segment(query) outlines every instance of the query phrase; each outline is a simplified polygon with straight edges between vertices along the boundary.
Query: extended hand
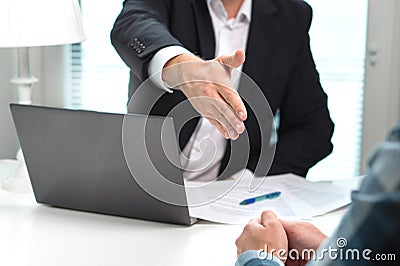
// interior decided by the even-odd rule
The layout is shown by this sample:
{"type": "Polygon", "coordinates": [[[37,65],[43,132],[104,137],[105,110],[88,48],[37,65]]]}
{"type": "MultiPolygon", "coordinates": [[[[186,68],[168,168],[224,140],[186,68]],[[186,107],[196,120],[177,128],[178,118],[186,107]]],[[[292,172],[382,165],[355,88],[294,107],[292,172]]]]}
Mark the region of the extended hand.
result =
{"type": "Polygon", "coordinates": [[[171,87],[182,91],[189,100],[194,108],[204,117],[208,119],[212,125],[216,127],[223,136],[228,139],[237,139],[240,134],[244,132],[245,128],[243,121],[247,120],[247,113],[244,105],[239,95],[236,90],[232,89],[231,78],[231,70],[243,64],[245,57],[243,50],[238,50],[233,56],[222,56],[210,61],[205,61],[193,55],[187,54],[180,55],[170,60],[164,67],[162,75],[164,81],[171,87]]]}

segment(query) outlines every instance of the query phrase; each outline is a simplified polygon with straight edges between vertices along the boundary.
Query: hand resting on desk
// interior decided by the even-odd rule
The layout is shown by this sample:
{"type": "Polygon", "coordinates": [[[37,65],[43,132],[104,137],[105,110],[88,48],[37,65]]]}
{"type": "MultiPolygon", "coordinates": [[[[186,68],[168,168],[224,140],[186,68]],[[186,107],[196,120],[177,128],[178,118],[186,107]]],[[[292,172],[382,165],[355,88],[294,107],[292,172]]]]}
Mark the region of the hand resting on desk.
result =
{"type": "Polygon", "coordinates": [[[261,218],[257,218],[250,221],[244,228],[242,233],[236,241],[237,251],[238,256],[243,252],[247,250],[258,250],[262,249],[266,252],[271,254],[277,257],[284,262],[286,260],[286,256],[288,248],[288,240],[283,226],[279,220],[274,212],[270,211],[263,211],[261,218]]]}
{"type": "Polygon", "coordinates": [[[303,252],[303,250],[312,250],[316,251],[318,248],[327,237],[313,225],[307,222],[278,220],[274,212],[267,210],[262,213],[261,219],[259,218],[251,220],[245,227],[242,233],[236,241],[237,251],[238,256],[246,250],[258,250],[262,249],[266,252],[278,258],[287,265],[305,265],[311,258],[309,252],[303,252]],[[300,257],[298,261],[288,256],[288,252],[292,249],[297,250],[296,254],[303,255],[306,257],[300,257]]]}

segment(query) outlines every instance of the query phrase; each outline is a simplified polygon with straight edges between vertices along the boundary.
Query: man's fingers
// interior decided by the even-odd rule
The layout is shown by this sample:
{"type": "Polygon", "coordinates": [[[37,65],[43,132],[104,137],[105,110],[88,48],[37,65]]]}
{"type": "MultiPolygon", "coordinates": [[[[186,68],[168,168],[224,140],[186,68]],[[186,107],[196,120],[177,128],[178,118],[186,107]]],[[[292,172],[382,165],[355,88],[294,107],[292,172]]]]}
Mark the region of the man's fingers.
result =
{"type": "Polygon", "coordinates": [[[264,226],[267,226],[271,224],[271,222],[275,222],[277,221],[277,217],[275,213],[273,211],[267,210],[265,212],[264,210],[261,216],[261,221],[264,226]]]}
{"type": "Polygon", "coordinates": [[[244,104],[242,100],[237,92],[229,88],[221,86],[218,86],[218,91],[222,98],[230,105],[237,115],[244,122],[247,118],[247,112],[244,104]]]}
{"type": "MultiPolygon", "coordinates": [[[[237,116],[232,108],[222,99],[218,99],[205,97],[204,99],[202,98],[203,102],[208,101],[207,112],[204,116],[209,119],[212,125],[216,126],[218,130],[222,133],[225,138],[230,139],[236,140],[239,136],[244,131],[245,127],[242,121],[237,116]]],[[[218,93],[218,97],[220,97],[218,93]]]]}
{"type": "Polygon", "coordinates": [[[223,125],[225,126],[228,131],[229,134],[232,139],[237,139],[239,136],[239,134],[243,133],[245,129],[244,123],[239,118],[235,113],[233,109],[227,104],[224,102],[218,102],[214,105],[216,116],[215,118],[223,125]]]}
{"type": "Polygon", "coordinates": [[[225,138],[230,139],[236,140],[239,136],[244,130],[244,125],[242,121],[237,117],[233,109],[222,99],[217,92],[215,96],[199,97],[190,98],[190,101],[197,111],[204,117],[208,119],[212,125],[216,127],[219,131],[225,138]]]}
{"type": "Polygon", "coordinates": [[[259,218],[254,218],[252,219],[247,223],[251,224],[255,224],[260,225],[261,223],[261,219],[259,218]]]}
{"type": "Polygon", "coordinates": [[[195,82],[197,83],[186,83],[181,89],[193,106],[200,114],[208,119],[221,133],[226,138],[236,140],[240,134],[244,132],[245,128],[243,121],[247,116],[247,113],[244,105],[240,97],[237,92],[232,90],[225,86],[212,83],[204,83],[206,84],[195,82]]]}
{"type": "Polygon", "coordinates": [[[222,124],[221,124],[216,120],[210,117],[206,117],[207,120],[222,134],[226,139],[230,139],[229,133],[228,132],[222,124]]]}
{"type": "Polygon", "coordinates": [[[208,117],[206,117],[214,127],[216,127],[219,132],[225,137],[223,138],[235,140],[239,137],[239,133],[237,133],[235,129],[232,126],[226,119],[223,115],[221,115],[216,109],[216,116],[215,114],[214,118],[208,117]]]}
{"type": "Polygon", "coordinates": [[[261,219],[257,218],[253,218],[255,219],[251,219],[244,228],[243,231],[254,231],[252,230],[263,228],[263,226],[261,222],[261,219]]]}
{"type": "Polygon", "coordinates": [[[245,59],[245,54],[243,50],[241,49],[239,50],[237,50],[234,55],[223,55],[217,58],[216,60],[221,63],[225,65],[227,65],[233,68],[236,68],[240,66],[244,63],[245,59]]]}

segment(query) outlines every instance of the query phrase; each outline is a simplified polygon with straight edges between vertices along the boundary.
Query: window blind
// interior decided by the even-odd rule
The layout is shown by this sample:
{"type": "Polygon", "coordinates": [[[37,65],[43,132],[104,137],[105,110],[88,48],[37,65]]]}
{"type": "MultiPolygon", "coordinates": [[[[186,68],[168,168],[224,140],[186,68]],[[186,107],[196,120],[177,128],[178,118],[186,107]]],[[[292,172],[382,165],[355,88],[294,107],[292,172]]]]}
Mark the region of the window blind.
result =
{"type": "Polygon", "coordinates": [[[335,124],[335,130],[332,141],[334,145],[333,153],[310,170],[308,179],[326,179],[354,177],[360,174],[360,163],[362,130],[365,62],[367,31],[368,0],[355,0],[351,1],[341,0],[306,0],[313,7],[313,21],[310,31],[311,47],[324,90],[328,95],[328,104],[332,118],[335,124]]]}
{"type": "Polygon", "coordinates": [[[128,97],[129,70],[120,58],[111,44],[110,39],[110,34],[113,24],[121,9],[123,0],[104,1],[100,3],[94,0],[80,0],[84,26],[87,40],[79,44],[70,45],[68,50],[69,66],[69,71],[68,98],[67,105],[72,108],[78,108],[90,110],[120,113],[125,113],[128,97]]]}

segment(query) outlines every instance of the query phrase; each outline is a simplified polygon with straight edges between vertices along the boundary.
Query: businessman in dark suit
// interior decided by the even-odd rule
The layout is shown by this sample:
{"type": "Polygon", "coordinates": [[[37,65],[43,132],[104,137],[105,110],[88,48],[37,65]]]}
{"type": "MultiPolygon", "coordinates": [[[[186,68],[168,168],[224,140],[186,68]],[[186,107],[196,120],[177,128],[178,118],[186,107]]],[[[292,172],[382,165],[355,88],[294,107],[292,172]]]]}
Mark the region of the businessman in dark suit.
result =
{"type": "Polygon", "coordinates": [[[241,156],[235,149],[236,143],[240,143],[244,132],[248,133],[248,159],[244,166],[259,175],[284,173],[291,172],[305,177],[309,168],[332,152],[331,138],[333,133],[333,126],[327,106],[327,97],[321,86],[310,49],[308,31],[311,23],[312,11],[307,3],[297,0],[126,0],[122,11],[115,23],[111,35],[112,43],[123,60],[131,68],[130,85],[130,97],[137,89],[153,73],[154,83],[172,88],[173,93],[163,93],[151,107],[150,114],[167,116],[179,103],[189,99],[192,106],[192,111],[206,118],[191,119],[180,129],[179,142],[182,150],[190,156],[203,133],[211,131],[210,124],[224,139],[223,143],[215,134],[207,134],[216,138],[217,150],[217,161],[207,173],[224,178],[239,168],[240,164],[229,165],[229,161],[241,156]],[[230,68],[239,68],[255,82],[268,101],[273,115],[279,110],[280,118],[275,155],[272,162],[269,154],[263,154],[263,147],[269,147],[269,139],[255,112],[258,108],[240,99],[255,97],[256,93],[249,88],[249,83],[242,79],[236,82],[236,91],[234,81],[229,82],[232,73],[230,68]],[[198,79],[209,79],[212,84],[189,82],[198,79]]]}

